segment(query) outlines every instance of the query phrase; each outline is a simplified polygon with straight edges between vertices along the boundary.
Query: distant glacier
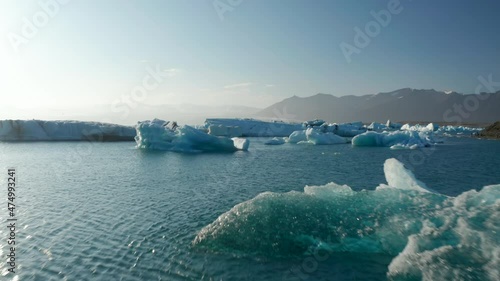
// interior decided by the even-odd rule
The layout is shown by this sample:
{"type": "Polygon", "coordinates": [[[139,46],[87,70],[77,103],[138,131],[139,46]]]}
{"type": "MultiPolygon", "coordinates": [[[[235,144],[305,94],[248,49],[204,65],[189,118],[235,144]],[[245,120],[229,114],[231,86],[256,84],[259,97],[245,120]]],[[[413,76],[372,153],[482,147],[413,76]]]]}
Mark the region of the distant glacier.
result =
{"type": "Polygon", "coordinates": [[[133,141],[136,134],[135,128],[131,126],[125,126],[107,123],[76,121],[55,121],[33,120],[0,120],[0,141],[91,141],[133,141]]]}

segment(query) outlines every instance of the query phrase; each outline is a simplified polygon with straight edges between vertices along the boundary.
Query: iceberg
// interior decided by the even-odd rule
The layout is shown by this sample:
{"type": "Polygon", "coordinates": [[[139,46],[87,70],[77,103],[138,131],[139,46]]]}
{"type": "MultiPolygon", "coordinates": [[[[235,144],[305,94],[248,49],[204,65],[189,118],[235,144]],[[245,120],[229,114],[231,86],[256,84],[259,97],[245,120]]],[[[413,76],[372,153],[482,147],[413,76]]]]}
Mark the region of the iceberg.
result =
{"type": "Polygon", "coordinates": [[[345,123],[337,124],[335,123],[328,126],[329,129],[327,131],[333,133],[342,137],[353,137],[357,135],[361,134],[367,131],[363,126],[364,125],[360,122],[357,122],[353,123],[345,123]]]}
{"type": "Polygon", "coordinates": [[[134,141],[135,131],[134,127],[106,123],[63,120],[59,121],[29,120],[0,120],[0,141],[134,141]]]}
{"type": "Polygon", "coordinates": [[[406,169],[402,163],[395,159],[391,158],[386,160],[384,164],[384,172],[386,180],[388,185],[383,184],[378,186],[376,189],[377,190],[384,188],[396,188],[400,187],[409,190],[415,190],[421,192],[435,192],[427,187],[426,184],[416,179],[412,172],[406,169]]]}
{"type": "Polygon", "coordinates": [[[403,125],[400,130],[408,131],[427,132],[433,132],[438,130],[439,128],[438,124],[431,123],[427,124],[429,125],[423,126],[419,124],[413,125],[414,126],[407,124],[403,125]]]}
{"type": "Polygon", "coordinates": [[[389,132],[385,131],[383,132],[368,132],[355,136],[351,141],[353,146],[363,146],[386,147],[391,147],[391,149],[414,149],[424,147],[428,147],[436,143],[436,142],[431,135],[423,132],[411,131],[399,131],[389,132]]]}
{"type": "Polygon", "coordinates": [[[374,131],[379,131],[386,130],[389,128],[385,125],[387,124],[378,123],[376,122],[372,122],[371,124],[367,126],[367,129],[374,131]]]}
{"type": "Polygon", "coordinates": [[[354,191],[349,186],[332,183],[321,186],[305,186],[303,192],[291,191],[286,193],[264,192],[249,200],[236,205],[200,230],[192,242],[195,248],[216,252],[224,252],[240,256],[271,257],[310,257],[318,253],[322,256],[347,254],[360,254],[377,262],[381,255],[391,257],[387,274],[388,280],[498,280],[500,264],[498,243],[500,236],[500,215],[498,211],[500,199],[500,185],[483,187],[480,191],[470,190],[456,197],[450,197],[430,191],[395,159],[388,159],[383,166],[387,181],[386,187],[373,190],[354,191]]]}
{"type": "Polygon", "coordinates": [[[234,147],[238,150],[240,150],[247,151],[249,147],[250,142],[248,139],[233,137],[235,138],[231,138],[231,139],[233,142],[234,147]]]}
{"type": "Polygon", "coordinates": [[[305,133],[308,142],[309,142],[316,145],[324,145],[339,144],[343,144],[347,143],[347,140],[343,137],[337,135],[331,132],[322,132],[316,129],[312,128],[308,128],[305,133]]]}
{"type": "Polygon", "coordinates": [[[337,135],[333,133],[321,129],[325,129],[325,127],[310,127],[309,129],[303,130],[293,132],[286,140],[287,142],[297,144],[306,144],[323,145],[340,144],[344,144],[349,142],[345,138],[337,135]]]}
{"type": "Polygon", "coordinates": [[[289,143],[291,143],[296,144],[300,142],[307,142],[306,130],[299,130],[291,133],[289,137],[285,139],[289,143]]]}
{"type": "Polygon", "coordinates": [[[303,130],[307,130],[308,128],[312,128],[317,129],[322,132],[326,133],[330,132],[342,137],[353,137],[359,134],[366,132],[366,128],[364,128],[363,122],[341,123],[339,124],[335,123],[329,124],[321,119],[315,119],[317,120],[307,121],[303,123],[303,130]]]}
{"type": "Polygon", "coordinates": [[[279,121],[274,121],[270,122],[253,119],[225,118],[213,118],[211,119],[206,119],[205,126],[208,129],[210,134],[217,136],[244,137],[282,137],[289,136],[294,131],[302,129],[302,124],[292,123],[287,123],[279,121]]]}
{"type": "Polygon", "coordinates": [[[219,137],[211,135],[187,125],[180,127],[169,127],[170,122],[158,119],[153,119],[155,120],[139,122],[136,127],[137,134],[135,138],[138,148],[144,149],[161,150],[184,152],[233,152],[239,150],[248,150],[249,144],[249,139],[219,137]]]}
{"type": "Polygon", "coordinates": [[[442,134],[457,135],[469,135],[476,134],[483,130],[483,128],[470,127],[464,126],[456,126],[446,125],[448,126],[443,126],[438,129],[437,132],[442,134]]]}

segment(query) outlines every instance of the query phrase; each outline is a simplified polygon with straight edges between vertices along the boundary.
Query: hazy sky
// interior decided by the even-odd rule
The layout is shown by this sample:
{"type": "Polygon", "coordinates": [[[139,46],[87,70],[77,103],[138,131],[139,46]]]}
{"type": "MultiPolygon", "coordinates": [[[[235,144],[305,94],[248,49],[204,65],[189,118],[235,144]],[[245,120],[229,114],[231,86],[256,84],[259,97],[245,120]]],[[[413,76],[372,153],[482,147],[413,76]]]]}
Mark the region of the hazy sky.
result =
{"type": "Polygon", "coordinates": [[[263,107],[293,95],[308,96],[320,92],[337,95],[374,93],[406,87],[445,90],[472,93],[478,83],[477,76],[491,74],[500,81],[500,52],[499,21],[500,1],[416,1],[402,0],[390,20],[374,25],[372,12],[387,10],[392,1],[340,1],[206,0],[150,1],[44,0],[34,1],[0,0],[0,67],[1,75],[0,86],[1,104],[5,107],[30,108],[36,111],[56,106],[77,106],[139,102],[147,104],[169,104],[190,103],[203,105],[234,104],[263,107]],[[355,44],[355,27],[365,30],[368,24],[373,36],[368,44],[355,44]],[[357,48],[348,61],[340,47],[342,42],[357,48]],[[149,74],[157,69],[163,71],[156,79],[149,74]],[[45,10],[39,3],[51,3],[45,10]]]}

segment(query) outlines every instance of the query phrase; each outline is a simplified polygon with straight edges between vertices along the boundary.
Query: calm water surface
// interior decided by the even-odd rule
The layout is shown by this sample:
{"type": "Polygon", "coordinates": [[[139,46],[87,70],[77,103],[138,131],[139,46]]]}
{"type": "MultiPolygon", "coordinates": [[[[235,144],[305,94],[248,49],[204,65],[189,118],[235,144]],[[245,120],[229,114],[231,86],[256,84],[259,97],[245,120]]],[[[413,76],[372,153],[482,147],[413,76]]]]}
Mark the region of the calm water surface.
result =
{"type": "MultiPolygon", "coordinates": [[[[276,258],[227,252],[216,253],[192,247],[192,241],[200,230],[236,205],[266,191],[278,192],[303,191],[304,185],[323,185],[331,181],[351,186],[354,190],[373,189],[380,183],[385,183],[383,164],[387,158],[398,158],[415,173],[417,178],[441,193],[454,196],[471,189],[480,189],[486,185],[500,183],[500,142],[462,138],[452,138],[434,148],[413,151],[382,148],[354,148],[349,145],[315,146],[300,145],[264,146],[265,139],[251,139],[250,151],[225,154],[185,154],[136,150],[133,142],[91,144],[74,142],[0,143],[0,164],[3,175],[0,219],[6,223],[6,167],[17,168],[17,256],[19,280],[384,280],[388,265],[394,256],[381,255],[376,258],[353,254],[332,255],[320,262],[306,274],[296,271],[304,262],[304,256],[276,258]],[[294,278],[288,279],[292,271],[294,278]]],[[[0,229],[3,257],[7,252],[6,227],[0,229]]],[[[2,258],[1,270],[5,275],[7,266],[2,258]]]]}

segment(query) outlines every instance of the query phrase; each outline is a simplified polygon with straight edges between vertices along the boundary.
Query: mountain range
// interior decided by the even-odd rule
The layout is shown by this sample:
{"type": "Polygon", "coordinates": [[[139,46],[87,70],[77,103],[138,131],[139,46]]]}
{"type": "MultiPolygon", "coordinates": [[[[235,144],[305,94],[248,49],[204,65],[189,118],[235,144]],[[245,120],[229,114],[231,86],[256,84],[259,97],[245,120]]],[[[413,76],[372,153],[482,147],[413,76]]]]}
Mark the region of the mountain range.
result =
{"type": "Polygon", "coordinates": [[[485,124],[500,120],[500,91],[493,93],[469,94],[462,94],[455,92],[445,92],[433,90],[420,90],[408,88],[404,88],[395,91],[380,93],[372,95],[355,96],[353,95],[337,97],[329,94],[318,94],[308,97],[300,97],[294,96],[272,105],[258,112],[256,117],[266,119],[277,119],[295,121],[322,119],[328,122],[350,122],[357,121],[370,122],[374,121],[383,122],[390,120],[400,122],[434,122],[456,124],[485,124]]]}

